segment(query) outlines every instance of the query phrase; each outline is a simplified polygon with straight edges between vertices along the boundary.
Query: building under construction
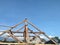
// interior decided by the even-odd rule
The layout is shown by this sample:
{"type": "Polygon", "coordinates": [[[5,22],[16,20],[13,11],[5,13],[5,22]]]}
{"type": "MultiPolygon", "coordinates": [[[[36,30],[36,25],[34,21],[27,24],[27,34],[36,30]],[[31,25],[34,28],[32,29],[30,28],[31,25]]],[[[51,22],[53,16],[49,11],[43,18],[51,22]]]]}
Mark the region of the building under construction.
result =
{"type": "MultiPolygon", "coordinates": [[[[26,17],[22,22],[20,22],[17,24],[12,26],[4,26],[4,27],[9,27],[9,29],[4,31],[0,31],[0,32],[3,32],[0,34],[0,38],[2,35],[5,35],[7,33],[8,35],[6,35],[6,38],[3,39],[6,40],[10,37],[15,40],[17,43],[35,43],[35,44],[44,44],[45,42],[42,41],[41,35],[45,36],[47,38],[56,44],[57,44],[56,41],[54,41],[52,38],[49,37],[46,33],[39,29],[38,27],[37,27],[31,22],[28,21],[26,17]],[[31,27],[34,28],[34,30],[33,29],[31,29],[31,27]],[[15,35],[15,34],[19,34],[19,35],[15,35]],[[20,37],[19,39],[18,37],[20,37]],[[20,25],[22,25],[20,26],[20,25]],[[30,26],[32,26],[30,27],[30,26]],[[18,29],[16,30],[16,29],[18,29]],[[35,31],[35,30],[37,30],[35,31]],[[18,27],[18,28],[17,28],[18,27]]],[[[1,42],[2,44],[3,42],[1,42]]]]}

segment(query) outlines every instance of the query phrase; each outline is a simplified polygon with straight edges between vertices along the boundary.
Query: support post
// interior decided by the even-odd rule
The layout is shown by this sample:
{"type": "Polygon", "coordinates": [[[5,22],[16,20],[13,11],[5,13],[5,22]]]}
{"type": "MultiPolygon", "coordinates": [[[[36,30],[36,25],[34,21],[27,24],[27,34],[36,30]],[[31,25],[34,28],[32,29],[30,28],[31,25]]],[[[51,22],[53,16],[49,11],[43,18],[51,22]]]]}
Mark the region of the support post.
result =
{"type": "Polygon", "coordinates": [[[29,41],[29,37],[27,25],[25,25],[24,34],[24,41],[28,43],[29,41]]]}
{"type": "Polygon", "coordinates": [[[24,40],[27,44],[29,42],[29,38],[28,29],[27,25],[28,27],[27,20],[26,18],[25,21],[24,32],[23,37],[24,35],[24,40]]]}

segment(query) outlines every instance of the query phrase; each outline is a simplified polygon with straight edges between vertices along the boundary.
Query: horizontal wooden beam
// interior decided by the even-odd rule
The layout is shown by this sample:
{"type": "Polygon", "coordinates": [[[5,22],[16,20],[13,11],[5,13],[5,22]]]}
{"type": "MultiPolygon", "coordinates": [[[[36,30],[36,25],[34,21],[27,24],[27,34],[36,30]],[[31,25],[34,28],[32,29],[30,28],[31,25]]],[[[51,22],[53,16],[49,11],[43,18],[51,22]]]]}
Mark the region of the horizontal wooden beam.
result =
{"type": "MultiPolygon", "coordinates": [[[[14,36],[17,37],[24,37],[22,36],[14,36]]],[[[33,36],[28,36],[31,37],[35,37],[33,36]]],[[[12,36],[7,36],[10,37],[12,36]]]]}
{"type": "MultiPolygon", "coordinates": [[[[24,33],[22,32],[13,31],[11,31],[14,33],[24,33]]],[[[42,33],[40,32],[34,32],[35,33],[42,33]]],[[[5,31],[0,31],[0,32],[4,32],[5,31]]],[[[32,32],[28,32],[28,33],[32,33],[32,32]]]]}

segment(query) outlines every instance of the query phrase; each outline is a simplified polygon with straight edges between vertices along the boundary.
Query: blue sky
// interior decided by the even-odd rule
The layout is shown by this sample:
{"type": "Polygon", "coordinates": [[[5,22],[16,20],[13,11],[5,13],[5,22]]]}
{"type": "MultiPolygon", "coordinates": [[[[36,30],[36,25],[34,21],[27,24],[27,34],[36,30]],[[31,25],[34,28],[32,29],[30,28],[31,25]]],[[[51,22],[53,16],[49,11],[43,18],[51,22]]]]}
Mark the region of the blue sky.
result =
{"type": "Polygon", "coordinates": [[[60,0],[0,0],[0,25],[9,25],[10,26],[22,21],[23,20],[25,20],[23,19],[27,17],[29,21],[33,22],[36,26],[37,26],[43,31],[47,33],[47,35],[58,36],[59,36],[60,32],[60,0]]]}

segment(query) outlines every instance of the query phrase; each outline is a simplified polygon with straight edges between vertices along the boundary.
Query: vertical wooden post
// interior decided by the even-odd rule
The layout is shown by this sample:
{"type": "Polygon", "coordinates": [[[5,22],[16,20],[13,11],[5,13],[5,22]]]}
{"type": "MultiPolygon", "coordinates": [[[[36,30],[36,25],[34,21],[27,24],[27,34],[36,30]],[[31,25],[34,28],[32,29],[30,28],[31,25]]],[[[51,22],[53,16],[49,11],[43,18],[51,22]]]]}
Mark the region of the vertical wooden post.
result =
{"type": "Polygon", "coordinates": [[[25,25],[24,34],[24,38],[25,42],[27,42],[28,44],[29,40],[29,37],[27,25],[25,25]]]}
{"type": "Polygon", "coordinates": [[[27,25],[28,27],[27,20],[26,18],[25,21],[24,33],[23,36],[24,34],[24,40],[27,44],[29,42],[29,38],[28,29],[27,25]]]}

